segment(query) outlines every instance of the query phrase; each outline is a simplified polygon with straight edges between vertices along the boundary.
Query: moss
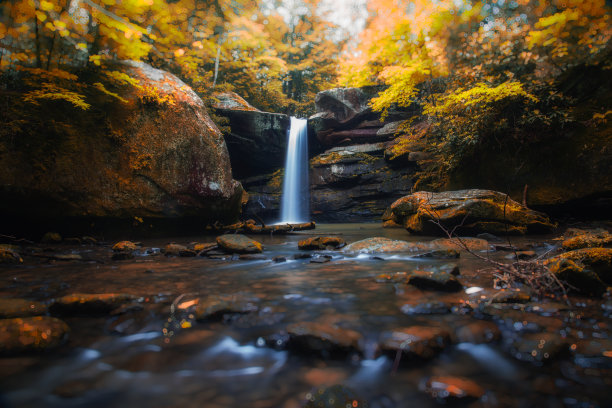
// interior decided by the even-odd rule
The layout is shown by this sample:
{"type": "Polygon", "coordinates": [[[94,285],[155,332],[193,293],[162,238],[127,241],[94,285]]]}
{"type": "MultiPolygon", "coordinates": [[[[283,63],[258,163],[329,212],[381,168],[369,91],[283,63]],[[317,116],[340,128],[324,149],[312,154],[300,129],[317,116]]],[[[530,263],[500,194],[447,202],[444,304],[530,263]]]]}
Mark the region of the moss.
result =
{"type": "Polygon", "coordinates": [[[571,289],[587,295],[600,296],[604,294],[606,290],[606,286],[601,280],[596,273],[586,267],[581,263],[570,259],[555,258],[548,260],[545,264],[549,270],[561,280],[567,283],[571,289]]]}
{"type": "Polygon", "coordinates": [[[584,248],[564,253],[556,257],[558,259],[565,259],[580,263],[590,268],[598,275],[600,279],[609,284],[612,284],[612,248],[584,248]]]}
{"type": "Polygon", "coordinates": [[[599,229],[600,230],[586,231],[563,241],[562,246],[565,250],[571,250],[584,248],[601,247],[612,245],[612,234],[611,234],[605,230],[599,229]]]}

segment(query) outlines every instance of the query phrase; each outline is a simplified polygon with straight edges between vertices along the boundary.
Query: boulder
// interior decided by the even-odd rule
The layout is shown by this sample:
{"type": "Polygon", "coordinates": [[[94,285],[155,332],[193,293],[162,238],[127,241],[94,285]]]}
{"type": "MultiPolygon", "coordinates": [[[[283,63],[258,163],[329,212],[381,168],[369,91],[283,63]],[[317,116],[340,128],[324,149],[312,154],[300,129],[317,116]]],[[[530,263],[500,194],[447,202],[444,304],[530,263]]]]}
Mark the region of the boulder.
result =
{"type": "Polygon", "coordinates": [[[579,264],[587,267],[591,270],[596,273],[599,278],[604,282],[608,284],[612,284],[612,248],[585,248],[571,251],[559,255],[546,261],[549,265],[554,264],[562,260],[570,260],[579,264]]]}
{"type": "Polygon", "coordinates": [[[173,243],[165,245],[164,254],[167,256],[193,257],[197,255],[197,253],[194,249],[190,249],[185,246],[173,243]]]}
{"type": "Polygon", "coordinates": [[[408,252],[413,252],[421,250],[425,250],[429,248],[428,245],[421,243],[415,243],[399,240],[394,240],[383,237],[372,237],[374,238],[369,238],[352,243],[343,248],[342,252],[349,253],[385,253],[408,252]]]}
{"type": "Polygon", "coordinates": [[[36,129],[14,135],[19,144],[3,139],[0,143],[0,164],[4,170],[0,174],[0,210],[8,217],[17,215],[29,220],[68,217],[91,217],[131,218],[138,217],[166,218],[197,216],[212,221],[231,222],[240,214],[242,187],[233,179],[226,144],[220,131],[210,118],[203,102],[193,90],[174,75],[141,62],[121,61],[106,65],[104,72],[115,72],[117,78],[127,74],[133,79],[133,84],[104,75],[102,71],[82,73],[89,83],[100,83],[115,96],[102,92],[87,94],[87,102],[92,106],[87,110],[72,109],[56,102],[40,105],[40,109],[50,109],[41,120],[31,124],[36,129]]]}
{"type": "Polygon", "coordinates": [[[229,253],[247,254],[250,253],[261,253],[263,250],[263,245],[257,241],[254,240],[244,235],[238,234],[228,234],[217,237],[217,244],[224,250],[229,253]]]}
{"type": "Polygon", "coordinates": [[[45,316],[5,319],[0,320],[0,353],[5,354],[5,353],[12,354],[18,352],[36,352],[54,348],[64,343],[70,330],[66,323],[56,318],[45,316]]]}
{"type": "Polygon", "coordinates": [[[222,93],[212,95],[220,101],[214,102],[215,114],[228,118],[230,130],[224,135],[235,176],[239,178],[249,177],[258,174],[264,174],[284,166],[288,130],[290,126],[290,119],[288,115],[260,111],[256,109],[235,93],[222,93]]]}
{"type": "Polygon", "coordinates": [[[504,194],[494,191],[473,189],[437,193],[427,192],[418,192],[401,198],[394,202],[390,207],[394,216],[401,221],[406,229],[410,232],[422,234],[442,234],[443,230],[433,222],[438,222],[448,230],[458,227],[458,232],[471,232],[475,233],[486,232],[497,234],[517,234],[550,232],[555,226],[551,222],[546,215],[526,208],[504,194]]]}
{"type": "Polygon", "coordinates": [[[575,290],[586,295],[600,296],[604,294],[606,290],[606,286],[596,273],[586,267],[579,261],[574,261],[570,259],[558,258],[552,258],[544,263],[552,273],[560,280],[570,285],[570,289],[575,290]]]}
{"type": "Polygon", "coordinates": [[[315,108],[317,113],[328,112],[328,119],[333,119],[339,123],[345,123],[348,121],[372,112],[369,103],[372,97],[377,96],[381,89],[380,87],[372,86],[371,87],[351,88],[336,88],[323,91],[318,93],[315,98],[315,108]]]}
{"type": "Polygon", "coordinates": [[[562,242],[563,249],[568,250],[572,250],[584,248],[601,247],[608,247],[612,246],[612,235],[607,230],[601,229],[595,229],[593,230],[574,230],[571,237],[569,237],[562,242]]]}
{"type": "Polygon", "coordinates": [[[332,248],[333,249],[337,249],[341,248],[346,245],[345,241],[339,237],[329,236],[325,237],[324,236],[320,237],[313,237],[298,241],[298,248],[302,250],[311,250],[332,248]]]}
{"type": "Polygon", "coordinates": [[[112,250],[115,252],[129,252],[137,250],[139,247],[139,245],[130,241],[121,241],[116,243],[112,246],[112,250]]]}

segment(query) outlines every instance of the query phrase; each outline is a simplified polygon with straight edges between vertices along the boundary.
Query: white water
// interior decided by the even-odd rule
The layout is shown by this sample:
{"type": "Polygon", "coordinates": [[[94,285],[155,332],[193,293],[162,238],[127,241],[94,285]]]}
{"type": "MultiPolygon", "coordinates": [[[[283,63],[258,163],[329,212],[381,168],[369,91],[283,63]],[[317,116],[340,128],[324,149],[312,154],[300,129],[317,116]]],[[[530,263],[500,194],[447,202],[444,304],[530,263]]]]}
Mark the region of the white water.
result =
{"type": "Polygon", "coordinates": [[[308,173],[308,151],[307,128],[307,120],[291,117],[291,123],[287,146],[287,150],[281,207],[281,218],[280,223],[301,223],[309,221],[309,196],[308,173]]]}

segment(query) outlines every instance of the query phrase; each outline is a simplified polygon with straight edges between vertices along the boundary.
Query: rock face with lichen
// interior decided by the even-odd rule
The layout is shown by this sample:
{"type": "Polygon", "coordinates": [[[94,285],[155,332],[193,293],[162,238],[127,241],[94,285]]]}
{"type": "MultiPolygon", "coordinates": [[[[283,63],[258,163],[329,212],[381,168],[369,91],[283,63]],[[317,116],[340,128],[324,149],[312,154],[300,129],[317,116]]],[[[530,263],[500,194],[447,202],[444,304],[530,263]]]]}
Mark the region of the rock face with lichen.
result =
{"type": "Polygon", "coordinates": [[[49,105],[48,123],[43,118],[39,123],[40,128],[17,134],[13,140],[2,140],[0,152],[0,163],[4,170],[0,175],[0,199],[3,214],[30,217],[114,217],[118,218],[199,216],[211,220],[231,221],[239,216],[242,186],[233,179],[226,144],[220,131],[210,118],[203,102],[194,91],[175,76],[140,62],[122,61],[106,67],[105,71],[129,75],[135,82],[118,84],[101,73],[84,73],[92,83],[99,82],[115,96],[104,93],[86,95],[91,107],[87,110],[49,105]]]}
{"type": "Polygon", "coordinates": [[[497,191],[472,189],[437,193],[427,192],[419,192],[400,198],[391,205],[390,210],[392,220],[403,225],[410,232],[424,234],[440,235],[444,232],[438,223],[449,231],[458,226],[457,232],[488,232],[496,234],[517,234],[550,232],[554,226],[546,215],[524,207],[504,194],[497,191]]]}

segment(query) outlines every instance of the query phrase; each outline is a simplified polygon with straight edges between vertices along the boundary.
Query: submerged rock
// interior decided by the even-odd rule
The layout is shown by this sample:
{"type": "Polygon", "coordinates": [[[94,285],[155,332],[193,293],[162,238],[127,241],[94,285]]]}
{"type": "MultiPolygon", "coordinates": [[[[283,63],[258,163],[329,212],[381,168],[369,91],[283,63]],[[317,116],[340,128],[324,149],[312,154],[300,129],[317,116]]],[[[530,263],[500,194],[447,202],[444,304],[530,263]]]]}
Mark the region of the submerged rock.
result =
{"type": "Polygon", "coordinates": [[[409,315],[430,314],[445,314],[450,313],[452,305],[448,303],[437,301],[432,301],[416,304],[406,304],[401,307],[401,311],[405,314],[409,315]]]}
{"type": "Polygon", "coordinates": [[[242,294],[234,294],[232,295],[214,295],[199,299],[194,313],[197,320],[221,320],[225,315],[232,314],[244,314],[254,312],[258,310],[257,299],[250,299],[249,297],[242,294]]]}
{"type": "Polygon", "coordinates": [[[445,401],[479,399],[485,394],[485,390],[475,382],[469,379],[461,377],[441,376],[436,376],[430,378],[426,383],[425,390],[429,395],[438,400],[445,401]]]}
{"type": "Polygon", "coordinates": [[[0,319],[0,353],[9,353],[41,351],[57,347],[65,341],[70,329],[66,323],[56,318],[44,316],[4,319],[0,319]]]}
{"type": "Polygon", "coordinates": [[[47,310],[47,306],[39,302],[25,299],[15,298],[2,298],[0,301],[0,318],[9,318],[33,316],[46,314],[47,310]]]}
{"type": "Polygon", "coordinates": [[[76,294],[67,295],[54,300],[49,309],[50,313],[60,315],[89,315],[106,314],[128,302],[136,300],[135,296],[127,294],[105,293],[107,294],[94,294],[74,293],[76,294]]]}
{"type": "Polygon", "coordinates": [[[526,208],[504,194],[494,191],[473,189],[437,193],[429,192],[418,192],[399,199],[392,204],[390,208],[394,216],[403,223],[404,227],[410,232],[422,234],[442,234],[443,230],[431,221],[439,222],[444,228],[451,229],[459,226],[459,231],[467,231],[476,233],[487,232],[495,234],[518,234],[548,232],[555,228],[546,215],[526,208]]]}
{"type": "Polygon", "coordinates": [[[298,241],[298,248],[302,250],[330,249],[336,249],[341,248],[346,245],[345,241],[341,237],[328,236],[326,237],[313,237],[298,241]]]}
{"type": "Polygon", "coordinates": [[[263,250],[263,245],[257,241],[254,240],[244,235],[238,234],[228,234],[217,237],[217,244],[224,250],[230,253],[246,254],[249,253],[261,253],[263,250]]]}
{"type": "Polygon", "coordinates": [[[406,282],[421,289],[429,289],[442,291],[455,292],[462,290],[463,286],[454,275],[445,270],[437,269],[430,270],[416,270],[411,272],[407,275],[406,282]]]}
{"type": "Polygon", "coordinates": [[[410,358],[416,357],[427,359],[432,358],[450,344],[450,334],[448,330],[438,327],[416,326],[411,327],[396,329],[392,331],[382,333],[379,346],[383,352],[389,353],[394,357],[396,353],[401,352],[403,356],[410,358]]]}
{"type": "Polygon", "coordinates": [[[344,355],[350,352],[360,351],[359,344],[363,336],[359,333],[353,330],[342,328],[335,325],[315,322],[304,322],[289,325],[286,329],[289,337],[288,347],[296,349],[302,352],[314,352],[326,354],[331,356],[339,354],[344,355]]]}
{"type": "Polygon", "coordinates": [[[568,351],[568,343],[557,334],[545,333],[532,333],[524,335],[513,343],[512,348],[515,358],[523,361],[538,362],[545,362],[553,359],[562,353],[568,351]]]}

